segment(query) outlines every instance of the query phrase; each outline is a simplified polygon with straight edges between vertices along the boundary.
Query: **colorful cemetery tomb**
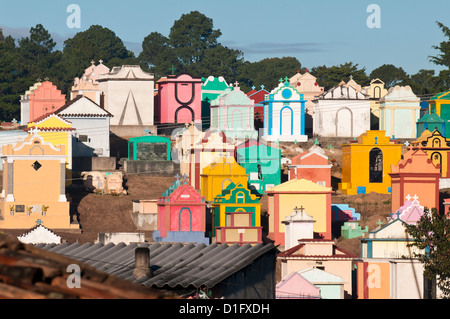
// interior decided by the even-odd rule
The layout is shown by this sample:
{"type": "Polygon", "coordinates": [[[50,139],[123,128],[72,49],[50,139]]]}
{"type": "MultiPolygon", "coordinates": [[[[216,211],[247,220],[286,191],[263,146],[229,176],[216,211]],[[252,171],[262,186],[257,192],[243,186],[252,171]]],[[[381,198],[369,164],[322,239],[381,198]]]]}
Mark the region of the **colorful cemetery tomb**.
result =
{"type": "Polygon", "coordinates": [[[254,124],[255,128],[259,133],[259,130],[263,128],[264,118],[264,104],[261,102],[265,101],[265,96],[271,93],[264,89],[265,85],[261,85],[259,90],[256,90],[256,87],[253,86],[251,91],[247,92],[246,94],[249,98],[253,100],[255,104],[254,109],[254,124]]]}
{"type": "Polygon", "coordinates": [[[366,226],[363,230],[358,221],[354,221],[352,220],[350,221],[346,221],[341,227],[341,236],[346,239],[350,239],[360,237],[362,236],[369,231],[368,226],[366,226]]]}
{"type": "Polygon", "coordinates": [[[419,260],[414,258],[414,254],[421,252],[415,247],[409,247],[410,239],[405,231],[405,222],[398,217],[389,221],[387,225],[381,226],[371,232],[364,238],[360,239],[361,243],[361,260],[356,260],[356,274],[358,298],[363,299],[423,299],[424,286],[423,265],[419,260]]]}
{"type": "Polygon", "coordinates": [[[337,238],[343,234],[340,232],[344,224],[349,221],[356,221],[360,219],[360,214],[356,212],[354,208],[352,208],[347,204],[332,204],[331,211],[332,209],[332,228],[333,236],[337,238]]]}
{"type": "Polygon", "coordinates": [[[21,242],[27,244],[35,245],[40,244],[54,244],[56,245],[61,244],[62,240],[61,241],[61,236],[57,235],[52,231],[44,226],[43,226],[41,222],[37,222],[35,226],[26,233],[16,237],[21,242]]]}
{"type": "Polygon", "coordinates": [[[306,101],[303,97],[295,88],[291,86],[287,77],[284,79],[280,79],[279,85],[270,92],[262,103],[264,104],[264,127],[262,137],[268,141],[278,141],[305,142],[308,138],[305,132],[305,105],[306,101]]]}
{"type": "Polygon", "coordinates": [[[130,125],[135,126],[152,126],[154,123],[154,78],[153,74],[144,72],[138,65],[125,65],[118,67],[113,67],[109,73],[105,74],[100,74],[97,79],[99,86],[100,94],[105,96],[103,106],[105,110],[112,114],[111,125],[116,126],[130,125]]]}
{"type": "Polygon", "coordinates": [[[217,161],[213,162],[204,168],[200,176],[201,186],[200,185],[201,196],[205,197],[205,200],[209,202],[213,202],[217,196],[222,194],[223,191],[227,188],[230,183],[234,183],[236,185],[247,185],[248,173],[247,175],[244,168],[237,163],[234,157],[221,157],[217,159],[217,161]]]}
{"type": "Polygon", "coordinates": [[[314,105],[313,100],[315,99],[324,92],[324,88],[320,86],[317,82],[317,78],[310,74],[308,69],[305,69],[305,73],[301,74],[299,70],[295,75],[291,77],[289,81],[291,86],[295,88],[301,95],[302,93],[305,100],[306,100],[305,107],[306,108],[305,115],[305,132],[310,136],[312,136],[313,130],[314,105]]]}
{"type": "MultiPolygon", "coordinates": [[[[10,130],[0,131],[0,146],[6,145],[9,144],[15,144],[24,141],[28,134],[26,131],[19,129],[17,130],[10,130]]],[[[3,165],[1,161],[0,162],[0,170],[3,170],[3,165]]],[[[1,150],[1,146],[0,149],[0,156],[2,155],[1,150]]]]}
{"type": "Polygon", "coordinates": [[[409,193],[405,198],[404,204],[397,210],[395,214],[391,214],[393,220],[396,216],[400,219],[405,223],[415,225],[419,221],[421,217],[424,213],[424,207],[420,205],[417,195],[411,196],[409,193]]]}
{"type": "Polygon", "coordinates": [[[246,172],[249,176],[248,181],[249,187],[253,189],[261,195],[266,190],[281,183],[281,148],[270,146],[254,139],[251,139],[237,146],[236,151],[237,161],[241,166],[245,168],[246,172]]]}
{"type": "Polygon", "coordinates": [[[268,237],[275,241],[276,244],[285,245],[285,227],[283,223],[287,215],[291,213],[295,208],[299,206],[307,211],[316,221],[314,225],[314,238],[320,238],[331,239],[331,195],[333,192],[330,187],[326,187],[304,179],[294,179],[278,185],[266,191],[268,204],[269,224],[269,228],[268,237]]]}
{"type": "MultiPolygon", "coordinates": [[[[332,274],[341,278],[339,281],[343,291],[341,297],[347,299],[352,298],[352,275],[353,263],[355,256],[341,249],[335,245],[333,240],[315,239],[298,240],[297,245],[278,254],[277,259],[281,264],[281,277],[283,278],[292,273],[297,272],[301,273],[306,270],[313,268],[332,274]]],[[[319,282],[310,277],[304,277],[317,286],[319,282]]]]}
{"type": "Polygon", "coordinates": [[[123,172],[119,171],[110,172],[104,171],[89,171],[85,172],[81,172],[81,177],[85,191],[93,192],[99,194],[106,195],[110,194],[115,195],[127,194],[127,191],[123,187],[123,172]]]}
{"type": "Polygon", "coordinates": [[[324,150],[315,144],[314,146],[310,148],[308,152],[303,152],[293,157],[290,165],[288,165],[289,172],[288,176],[289,180],[294,179],[304,179],[312,181],[320,185],[327,187],[331,187],[331,169],[332,165],[328,163],[328,158],[325,154],[324,150]]]}
{"type": "Polygon", "coordinates": [[[338,222],[355,221],[360,220],[360,213],[357,213],[354,208],[351,207],[347,204],[332,204],[332,221],[334,222],[338,222]]]}
{"type": "Polygon", "coordinates": [[[421,148],[428,156],[436,167],[438,164],[440,168],[441,178],[450,178],[450,164],[449,166],[450,156],[447,155],[450,150],[450,143],[438,130],[434,129],[432,132],[425,130],[419,138],[415,141],[411,142],[411,148],[414,150],[421,148]]]}
{"type": "Polygon", "coordinates": [[[361,91],[361,87],[350,76],[350,80],[347,84],[343,81],[336,86],[325,92],[312,102],[315,102],[314,111],[314,134],[324,137],[358,137],[366,131],[370,129],[370,101],[369,96],[361,91]]]}
{"type": "MultiPolygon", "coordinates": [[[[174,143],[171,156],[173,161],[180,164],[180,174],[182,175],[186,174],[186,175],[190,176],[190,172],[191,150],[199,143],[203,140],[204,132],[195,125],[191,123],[186,123],[185,127],[180,129],[175,129],[172,134],[172,140],[174,140],[174,143]]],[[[194,185],[193,181],[190,180],[191,185],[194,185]]]]}
{"type": "Polygon", "coordinates": [[[321,299],[320,288],[316,286],[309,281],[296,271],[282,278],[277,284],[275,288],[276,299],[321,299]]]}
{"type": "Polygon", "coordinates": [[[171,160],[171,142],[169,138],[163,136],[147,135],[130,138],[128,142],[128,160],[124,161],[124,170],[128,173],[144,173],[152,175],[173,175],[174,168],[174,164],[171,160]]]}
{"type": "Polygon", "coordinates": [[[401,159],[401,149],[402,145],[386,136],[384,131],[375,131],[369,130],[358,137],[357,141],[342,145],[342,182],[338,184],[338,188],[345,194],[349,195],[362,194],[367,194],[371,192],[375,192],[383,194],[390,194],[391,180],[389,173],[391,165],[395,164],[401,159]]]}
{"type": "Polygon", "coordinates": [[[357,299],[419,299],[430,298],[430,296],[426,297],[425,280],[423,273],[423,265],[418,259],[402,258],[372,258],[368,259],[363,259],[355,261],[356,283],[355,283],[357,299]]]}
{"type": "Polygon", "coordinates": [[[69,121],[58,115],[53,113],[54,114],[47,114],[28,123],[26,131],[31,134],[38,133],[44,140],[44,141],[53,145],[65,145],[64,149],[66,153],[66,186],[72,184],[72,164],[73,160],[72,145],[72,132],[76,130],[69,121]]]}
{"type": "Polygon", "coordinates": [[[321,299],[344,299],[344,279],[341,277],[325,271],[318,268],[313,267],[311,268],[305,269],[298,272],[300,275],[320,289],[320,293],[321,299]]]}
{"type": "Polygon", "coordinates": [[[380,79],[376,78],[371,80],[370,85],[365,87],[361,89],[362,93],[363,93],[369,96],[370,102],[371,117],[370,124],[371,122],[370,129],[373,130],[380,130],[380,99],[384,97],[389,91],[384,87],[385,83],[380,79]]]}
{"type": "Polygon", "coordinates": [[[389,89],[388,93],[384,97],[380,99],[380,130],[384,130],[388,136],[399,138],[416,138],[416,123],[420,116],[420,99],[413,92],[410,86],[396,86],[389,89]]]}
{"type": "Polygon", "coordinates": [[[224,132],[227,137],[231,140],[254,139],[258,138],[258,133],[254,127],[254,101],[247,97],[247,95],[239,88],[237,81],[234,87],[226,89],[223,93],[218,96],[215,100],[211,101],[211,107],[210,130],[224,132]]]}
{"type": "Polygon", "coordinates": [[[181,181],[177,175],[176,181],[159,197],[157,205],[158,213],[158,230],[153,231],[152,236],[153,240],[157,242],[189,242],[202,243],[209,245],[209,238],[205,237],[206,227],[206,204],[204,198],[190,185],[185,176],[181,181]]]}
{"type": "Polygon", "coordinates": [[[157,81],[158,88],[157,101],[155,112],[155,122],[158,124],[182,124],[194,122],[196,124],[202,124],[202,94],[201,90],[202,80],[199,78],[194,78],[187,74],[180,74],[179,76],[171,75],[164,77],[157,81]]]}
{"type": "Polygon", "coordinates": [[[70,98],[72,101],[77,95],[81,95],[85,96],[96,103],[98,105],[103,105],[103,95],[100,94],[98,79],[100,75],[109,73],[110,69],[104,65],[102,60],[99,60],[99,64],[96,66],[94,61],[91,61],[91,66],[85,69],[84,74],[80,78],[76,77],[74,80],[74,83],[71,89],[70,98]]]}
{"type": "Polygon", "coordinates": [[[0,204],[1,208],[0,229],[30,229],[37,223],[42,223],[46,227],[53,230],[79,230],[79,225],[76,219],[71,220],[70,209],[70,204],[67,200],[65,192],[65,173],[67,154],[65,149],[66,145],[54,145],[46,140],[37,132],[33,132],[25,140],[14,145],[3,145],[3,187],[0,204]]]}
{"type": "MultiPolygon", "coordinates": [[[[428,101],[428,114],[437,114],[445,123],[445,131],[441,131],[444,136],[450,131],[450,90],[446,90],[448,91],[438,93],[432,97],[428,101]]],[[[435,128],[432,127],[430,131],[431,131],[435,128]]]]}
{"type": "Polygon", "coordinates": [[[158,211],[157,207],[158,199],[143,199],[139,200],[133,200],[132,219],[138,230],[147,231],[153,231],[158,229],[158,211]]]}
{"type": "Polygon", "coordinates": [[[315,221],[312,216],[308,215],[303,207],[301,208],[295,207],[292,214],[286,217],[282,222],[285,226],[285,242],[284,249],[287,250],[297,245],[298,245],[298,240],[309,239],[313,239],[314,234],[313,225],[315,221]]]}
{"type": "Polygon", "coordinates": [[[253,244],[262,243],[261,210],[261,204],[259,201],[259,197],[252,193],[248,188],[241,184],[230,183],[222,192],[221,194],[215,197],[212,205],[213,219],[213,237],[216,236],[216,243],[223,243],[232,244],[237,243],[241,245],[246,244],[253,244]]]}
{"type": "Polygon", "coordinates": [[[435,208],[439,209],[439,184],[440,172],[439,163],[437,167],[423,150],[420,148],[416,150],[410,149],[404,154],[402,159],[395,165],[391,165],[391,174],[390,172],[392,186],[391,187],[391,212],[395,213],[405,204],[405,200],[409,194],[414,194],[418,196],[422,205],[430,209],[435,208]]]}
{"type": "Polygon", "coordinates": [[[72,128],[76,129],[72,131],[72,157],[110,157],[110,118],[113,116],[92,100],[83,95],[78,95],[54,113],[72,124],[72,128]]]}
{"type": "MultiPolygon", "coordinates": [[[[211,119],[211,114],[210,110],[211,102],[214,100],[227,89],[233,86],[228,85],[225,79],[221,76],[218,77],[210,76],[207,78],[202,78],[201,90],[202,96],[201,109],[202,119],[211,119]]],[[[210,127],[210,123],[207,121],[203,121],[202,129],[207,129],[210,127]]]]}
{"type": "Polygon", "coordinates": [[[222,161],[223,157],[235,159],[236,146],[228,140],[223,132],[215,132],[208,130],[204,134],[202,139],[186,151],[188,158],[187,157],[188,169],[188,174],[191,184],[195,189],[200,190],[201,184],[201,175],[204,169],[209,165],[213,163],[222,161]]]}
{"type": "Polygon", "coordinates": [[[37,119],[49,113],[52,113],[61,107],[66,103],[66,96],[54,85],[49,81],[47,80],[41,83],[40,80],[32,86],[24,95],[21,95],[21,124],[24,125],[37,119]]]}
{"type": "MultiPolygon", "coordinates": [[[[440,118],[436,113],[428,114],[429,113],[425,114],[417,121],[416,126],[417,138],[420,138],[424,132],[428,130],[430,132],[436,130],[442,133],[443,136],[446,136],[445,129],[445,121],[440,118]]],[[[424,134],[426,135],[429,133],[427,132],[424,134]]]]}

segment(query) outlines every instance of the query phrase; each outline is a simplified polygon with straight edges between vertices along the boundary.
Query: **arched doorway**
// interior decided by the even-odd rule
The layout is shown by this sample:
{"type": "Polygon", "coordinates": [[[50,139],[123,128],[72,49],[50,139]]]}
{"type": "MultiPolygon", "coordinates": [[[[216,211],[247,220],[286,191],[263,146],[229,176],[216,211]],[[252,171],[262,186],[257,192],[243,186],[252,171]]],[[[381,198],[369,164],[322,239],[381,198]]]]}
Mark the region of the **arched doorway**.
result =
{"type": "Polygon", "coordinates": [[[370,150],[369,155],[369,182],[372,183],[382,183],[383,181],[383,154],[380,148],[374,148],[370,150]]]}

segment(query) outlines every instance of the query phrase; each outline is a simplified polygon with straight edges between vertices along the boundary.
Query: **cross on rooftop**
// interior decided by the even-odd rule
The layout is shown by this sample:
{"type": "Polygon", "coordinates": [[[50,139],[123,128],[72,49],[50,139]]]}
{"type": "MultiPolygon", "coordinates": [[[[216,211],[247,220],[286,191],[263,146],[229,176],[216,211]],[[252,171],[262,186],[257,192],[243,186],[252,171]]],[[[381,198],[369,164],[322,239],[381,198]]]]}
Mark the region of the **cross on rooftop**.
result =
{"type": "Polygon", "coordinates": [[[262,90],[263,89],[266,87],[263,85],[260,86],[262,90]]]}
{"type": "Polygon", "coordinates": [[[303,212],[304,211],[304,207],[302,205],[299,209],[297,206],[294,208],[294,211],[298,212],[299,211],[303,212]]]}
{"type": "Polygon", "coordinates": [[[376,224],[381,227],[381,226],[383,223],[379,218],[378,221],[376,224]]]}
{"type": "Polygon", "coordinates": [[[150,134],[151,132],[150,128],[149,130],[148,127],[146,127],[144,131],[146,135],[150,134]]]}
{"type": "Polygon", "coordinates": [[[237,81],[235,81],[234,85],[235,83],[235,87],[238,87],[239,86],[239,82],[237,81]]]}
{"type": "Polygon", "coordinates": [[[403,144],[407,147],[410,145],[408,141],[407,141],[403,144]]]}
{"type": "Polygon", "coordinates": [[[35,221],[35,223],[40,225],[41,224],[44,222],[40,219],[39,219],[35,221]]]}
{"type": "Polygon", "coordinates": [[[415,194],[413,197],[414,200],[417,200],[418,198],[419,197],[415,194]]]}
{"type": "Polygon", "coordinates": [[[406,198],[409,202],[411,199],[411,197],[409,193],[406,197],[406,198]]]}
{"type": "Polygon", "coordinates": [[[318,139],[316,138],[314,142],[313,143],[314,145],[318,145],[319,143],[318,139]]]}
{"type": "Polygon", "coordinates": [[[172,71],[172,75],[174,75],[174,71],[176,70],[173,64],[172,67],[169,69],[172,71]]]}
{"type": "Polygon", "coordinates": [[[100,58],[99,63],[102,64],[103,62],[102,58],[101,60],[100,58]]]}

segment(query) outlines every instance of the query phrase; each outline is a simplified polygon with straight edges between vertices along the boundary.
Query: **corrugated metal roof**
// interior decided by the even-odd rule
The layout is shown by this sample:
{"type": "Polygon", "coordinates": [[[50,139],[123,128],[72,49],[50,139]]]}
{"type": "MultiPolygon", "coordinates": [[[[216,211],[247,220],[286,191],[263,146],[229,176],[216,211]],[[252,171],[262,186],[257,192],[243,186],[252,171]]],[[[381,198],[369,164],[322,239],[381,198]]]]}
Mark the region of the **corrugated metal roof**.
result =
{"type": "Polygon", "coordinates": [[[90,244],[65,243],[58,245],[41,244],[36,246],[40,248],[76,259],[108,274],[150,287],[167,288],[183,287],[181,288],[193,287],[198,288],[204,286],[211,288],[243,268],[249,265],[258,257],[275,248],[273,244],[242,245],[213,244],[209,245],[188,243],[134,243],[127,245],[122,243],[116,244],[90,244]],[[133,274],[135,263],[135,251],[136,247],[148,247],[150,251],[150,267],[152,271],[152,276],[137,280],[133,274]]]}
{"type": "Polygon", "coordinates": [[[160,290],[146,287],[100,271],[85,264],[78,265],[80,272],[78,276],[80,285],[75,289],[69,287],[68,282],[72,273],[68,269],[68,265],[77,264],[78,260],[74,258],[70,258],[58,253],[74,252],[83,255],[86,251],[90,250],[95,252],[96,248],[101,249],[101,245],[93,244],[80,245],[76,244],[69,245],[65,244],[60,245],[50,244],[46,245],[46,251],[30,244],[21,243],[18,239],[10,235],[0,234],[0,298],[25,299],[104,299],[116,299],[120,298],[145,299],[176,298],[176,296],[160,290]],[[60,252],[49,252],[51,250],[60,252]]]}

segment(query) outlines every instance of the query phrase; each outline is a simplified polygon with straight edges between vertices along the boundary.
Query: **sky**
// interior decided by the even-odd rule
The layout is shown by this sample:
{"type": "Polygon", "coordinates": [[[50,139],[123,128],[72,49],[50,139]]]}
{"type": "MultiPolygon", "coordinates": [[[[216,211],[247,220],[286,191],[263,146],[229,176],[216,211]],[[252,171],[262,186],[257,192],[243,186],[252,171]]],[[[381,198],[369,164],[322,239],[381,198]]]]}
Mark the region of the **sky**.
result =
{"type": "Polygon", "coordinates": [[[156,31],[168,37],[172,24],[183,15],[196,10],[213,20],[214,27],[222,32],[219,42],[230,48],[242,50],[245,60],[253,62],[272,57],[296,57],[303,67],[310,69],[322,65],[331,66],[351,62],[365,68],[368,75],[374,69],[384,64],[391,64],[404,69],[410,76],[422,69],[439,71],[443,68],[429,61],[429,57],[440,53],[432,47],[446,40],[436,21],[450,27],[450,0],[392,0],[317,0],[313,1],[297,0],[270,1],[266,0],[158,0],[107,0],[0,0],[0,24],[4,34],[19,38],[27,36],[31,27],[41,24],[52,34],[58,49],[62,49],[64,40],[96,24],[111,29],[124,43],[129,50],[139,54],[143,39],[149,34],[156,31]],[[67,10],[70,4],[75,4],[80,8],[79,27],[66,23],[75,11],[67,10]],[[376,5],[375,11],[370,5],[376,5]]]}

